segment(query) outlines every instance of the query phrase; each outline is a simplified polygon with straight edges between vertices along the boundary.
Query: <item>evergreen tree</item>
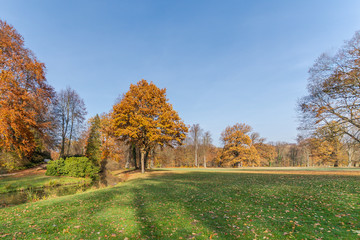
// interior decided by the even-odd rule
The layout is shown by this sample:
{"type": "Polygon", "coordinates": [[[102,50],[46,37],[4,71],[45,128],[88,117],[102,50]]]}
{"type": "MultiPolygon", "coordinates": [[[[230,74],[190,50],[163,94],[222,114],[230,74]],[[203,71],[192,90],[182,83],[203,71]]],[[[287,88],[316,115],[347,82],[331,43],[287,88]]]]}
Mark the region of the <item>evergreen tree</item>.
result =
{"type": "Polygon", "coordinates": [[[91,123],[89,136],[87,141],[86,150],[86,155],[95,165],[99,166],[101,161],[101,147],[100,122],[100,118],[97,114],[93,119],[90,120],[90,124],[91,123]]]}

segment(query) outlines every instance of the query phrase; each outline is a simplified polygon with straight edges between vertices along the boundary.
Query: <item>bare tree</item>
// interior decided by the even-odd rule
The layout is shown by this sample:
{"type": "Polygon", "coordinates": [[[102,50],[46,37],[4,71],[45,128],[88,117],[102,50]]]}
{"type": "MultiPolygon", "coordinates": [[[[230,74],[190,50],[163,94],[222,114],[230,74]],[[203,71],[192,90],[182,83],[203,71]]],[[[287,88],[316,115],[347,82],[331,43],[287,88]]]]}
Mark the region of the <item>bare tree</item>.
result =
{"type": "Polygon", "coordinates": [[[359,149],[359,143],[352,138],[347,135],[343,135],[341,140],[348,159],[348,167],[356,166],[355,165],[356,163],[355,156],[359,149]]]}
{"type": "Polygon", "coordinates": [[[302,156],[303,161],[306,167],[310,167],[310,156],[311,152],[309,144],[309,138],[307,138],[301,135],[298,135],[297,139],[297,143],[300,149],[302,156]]]}
{"type": "Polygon", "coordinates": [[[193,124],[190,129],[190,136],[192,140],[194,146],[195,152],[194,150],[195,159],[195,163],[194,161],[195,166],[199,167],[198,156],[198,149],[200,140],[202,133],[203,130],[201,129],[199,124],[193,124]]]}
{"type": "Polygon", "coordinates": [[[260,138],[260,134],[256,132],[252,132],[250,135],[251,141],[252,141],[252,145],[262,143],[264,143],[266,139],[261,137],[260,138]]]}
{"type": "Polygon", "coordinates": [[[211,135],[209,131],[207,131],[203,134],[202,138],[203,152],[203,165],[205,169],[207,167],[206,160],[206,156],[209,148],[212,142],[212,140],[211,135]]]}
{"type": "Polygon", "coordinates": [[[80,132],[85,119],[85,115],[87,114],[84,102],[80,97],[77,92],[69,87],[68,86],[65,90],[61,90],[56,96],[57,100],[54,108],[58,124],[59,131],[61,134],[60,157],[64,157],[66,144],[67,142],[67,154],[70,154],[71,143],[77,136],[80,132]]]}
{"type": "Polygon", "coordinates": [[[355,33],[354,37],[349,41],[333,56],[327,54],[323,54],[316,60],[314,65],[309,70],[310,74],[308,88],[308,95],[302,98],[299,103],[299,108],[301,115],[301,120],[302,124],[300,128],[313,131],[320,127],[332,124],[340,126],[337,133],[339,136],[344,134],[360,144],[360,87],[360,31],[355,33]]]}

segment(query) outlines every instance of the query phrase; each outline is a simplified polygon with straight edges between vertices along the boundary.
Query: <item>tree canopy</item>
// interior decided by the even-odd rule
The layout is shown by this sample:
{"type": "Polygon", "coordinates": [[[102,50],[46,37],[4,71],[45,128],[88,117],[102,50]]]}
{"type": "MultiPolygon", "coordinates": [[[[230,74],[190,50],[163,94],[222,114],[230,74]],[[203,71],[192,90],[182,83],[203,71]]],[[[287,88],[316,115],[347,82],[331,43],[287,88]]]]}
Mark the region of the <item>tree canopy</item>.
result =
{"type": "Polygon", "coordinates": [[[141,152],[141,158],[142,172],[144,172],[144,154],[157,145],[164,146],[174,146],[182,143],[186,136],[185,133],[189,130],[184,123],[183,123],[178,114],[173,108],[166,97],[166,89],[160,89],[152,82],[149,83],[145,80],[141,80],[135,85],[132,84],[129,91],[123,96],[120,102],[113,107],[113,113],[112,115],[115,135],[124,141],[136,144],[139,148],[141,152]]]}
{"type": "Polygon", "coordinates": [[[338,125],[338,134],[344,134],[360,144],[360,51],[360,32],[356,32],[353,38],[349,41],[333,56],[326,54],[322,54],[315,62],[309,71],[310,74],[308,86],[308,95],[302,98],[299,103],[299,107],[301,114],[302,124],[301,129],[307,129],[316,130],[316,128],[331,124],[338,125]]]}
{"type": "Polygon", "coordinates": [[[235,165],[242,166],[257,165],[259,158],[257,151],[252,143],[251,137],[248,135],[252,130],[250,126],[245,124],[240,124],[238,123],[232,126],[228,126],[221,134],[221,139],[224,143],[224,147],[220,157],[222,162],[223,163],[234,166],[235,165]]]}
{"type": "Polygon", "coordinates": [[[22,157],[29,157],[36,147],[36,141],[46,139],[47,135],[47,131],[51,126],[49,111],[54,95],[53,89],[47,82],[45,76],[45,65],[37,60],[33,53],[25,47],[23,37],[11,26],[4,21],[0,21],[0,117],[0,148],[11,152],[15,152],[22,157]]]}

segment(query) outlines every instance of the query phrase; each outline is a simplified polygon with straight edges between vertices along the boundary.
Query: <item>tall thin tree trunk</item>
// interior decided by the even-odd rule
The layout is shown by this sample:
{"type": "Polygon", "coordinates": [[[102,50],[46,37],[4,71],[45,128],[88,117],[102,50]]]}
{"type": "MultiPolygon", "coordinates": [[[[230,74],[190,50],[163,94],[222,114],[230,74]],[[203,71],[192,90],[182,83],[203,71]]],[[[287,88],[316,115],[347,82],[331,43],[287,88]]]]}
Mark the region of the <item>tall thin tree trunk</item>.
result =
{"type": "Polygon", "coordinates": [[[353,153],[352,155],[352,150],[350,147],[347,151],[348,159],[348,167],[351,167],[352,165],[352,157],[353,153]]]}
{"type": "Polygon", "coordinates": [[[198,157],[197,159],[198,155],[197,157],[198,153],[197,155],[198,147],[196,142],[195,144],[195,166],[199,167],[198,164],[199,166],[198,161],[198,157]]]}
{"type": "Polygon", "coordinates": [[[206,155],[204,153],[204,168],[207,168],[206,161],[206,155]]]}
{"type": "Polygon", "coordinates": [[[132,145],[129,145],[128,152],[127,161],[126,159],[125,168],[128,169],[129,169],[131,160],[132,158],[132,145]]]}
{"type": "Polygon", "coordinates": [[[148,166],[148,158],[150,150],[146,150],[145,153],[144,161],[144,165],[146,168],[150,168],[148,166]]]}
{"type": "Polygon", "coordinates": [[[310,163],[309,154],[310,153],[306,152],[306,167],[310,167],[310,163]]]}
{"type": "Polygon", "coordinates": [[[145,156],[146,152],[144,148],[142,148],[140,149],[141,161],[141,171],[143,175],[145,172],[145,156]]]}
{"type": "Polygon", "coordinates": [[[150,169],[154,168],[154,162],[155,154],[155,150],[153,150],[153,152],[151,156],[150,165],[150,169]]]}
{"type": "Polygon", "coordinates": [[[68,126],[68,122],[65,118],[64,116],[62,119],[62,136],[61,145],[60,158],[63,158],[65,154],[65,143],[67,130],[68,126]]]}
{"type": "Polygon", "coordinates": [[[73,128],[73,121],[74,123],[73,118],[72,119],[70,129],[69,140],[67,152],[67,155],[71,154],[70,153],[71,142],[72,138],[73,128]]]}
{"type": "Polygon", "coordinates": [[[134,163],[135,170],[136,169],[138,169],[137,160],[137,155],[136,146],[134,145],[132,145],[132,155],[134,163]]]}

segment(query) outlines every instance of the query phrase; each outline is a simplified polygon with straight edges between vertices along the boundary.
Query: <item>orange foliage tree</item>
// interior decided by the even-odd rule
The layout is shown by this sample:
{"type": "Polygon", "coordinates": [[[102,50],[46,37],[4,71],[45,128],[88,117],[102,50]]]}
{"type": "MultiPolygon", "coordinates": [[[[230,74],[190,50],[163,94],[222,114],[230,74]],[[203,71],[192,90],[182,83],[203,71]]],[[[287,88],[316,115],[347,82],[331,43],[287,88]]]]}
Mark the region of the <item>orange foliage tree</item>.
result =
{"type": "Polygon", "coordinates": [[[182,143],[186,136],[187,128],[171,105],[166,97],[166,89],[159,89],[153,82],[149,83],[143,79],[135,85],[131,84],[130,89],[123,97],[120,102],[113,107],[113,112],[112,116],[114,129],[114,134],[121,139],[129,144],[136,144],[140,150],[141,158],[141,165],[142,173],[145,173],[145,161],[144,163],[145,154],[158,145],[162,146],[166,145],[170,146],[174,146],[182,143]]]}
{"type": "Polygon", "coordinates": [[[54,94],[53,88],[47,82],[45,76],[45,65],[37,60],[31,51],[25,47],[23,37],[11,26],[4,21],[0,21],[0,147],[5,151],[15,152],[21,157],[30,157],[36,146],[39,139],[46,139],[47,135],[47,131],[51,125],[49,110],[54,94]]]}
{"type": "Polygon", "coordinates": [[[259,155],[260,159],[260,165],[263,166],[271,166],[272,162],[273,162],[277,155],[276,151],[275,146],[269,144],[261,143],[257,143],[253,145],[256,149],[259,155]]]}
{"type": "Polygon", "coordinates": [[[125,153],[123,144],[113,135],[114,132],[112,123],[111,118],[111,113],[107,113],[106,115],[105,113],[100,116],[100,123],[101,143],[102,141],[101,148],[101,160],[113,160],[118,162],[123,159],[124,159],[124,155],[125,153]]]}
{"type": "Polygon", "coordinates": [[[222,142],[223,140],[224,146],[223,150],[220,156],[220,160],[222,164],[235,166],[236,164],[239,166],[257,166],[259,162],[259,157],[256,149],[253,145],[250,136],[247,134],[251,132],[251,128],[249,125],[236,123],[234,126],[228,127],[222,132],[221,137],[222,142]]]}

